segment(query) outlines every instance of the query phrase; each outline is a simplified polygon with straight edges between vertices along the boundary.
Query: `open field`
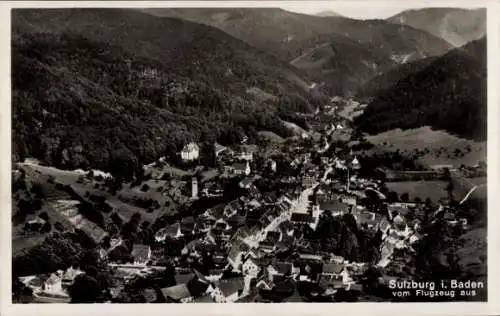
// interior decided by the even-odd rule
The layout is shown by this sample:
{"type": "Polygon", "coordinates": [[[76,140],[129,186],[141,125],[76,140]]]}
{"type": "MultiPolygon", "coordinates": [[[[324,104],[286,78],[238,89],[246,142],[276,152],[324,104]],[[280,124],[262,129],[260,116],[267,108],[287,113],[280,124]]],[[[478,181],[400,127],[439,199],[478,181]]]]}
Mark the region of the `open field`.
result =
{"type": "Polygon", "coordinates": [[[294,123],[286,121],[283,121],[283,122],[287,128],[293,132],[294,134],[299,136],[305,133],[306,134],[308,134],[308,131],[307,131],[301,127],[294,123]]]}
{"type": "Polygon", "coordinates": [[[367,136],[366,139],[381,149],[392,151],[400,150],[402,152],[411,153],[416,150],[423,150],[427,149],[430,151],[418,159],[423,165],[451,164],[457,167],[462,164],[469,165],[474,165],[481,160],[486,160],[486,142],[477,142],[470,140],[459,138],[443,131],[435,131],[428,127],[421,127],[421,128],[406,130],[397,129],[389,131],[376,135],[367,136]],[[463,156],[454,154],[457,149],[461,151],[463,156]]]}
{"type": "MultiPolygon", "coordinates": [[[[56,183],[60,183],[64,185],[70,185],[77,194],[84,197],[87,193],[105,197],[104,198],[119,209],[119,213],[124,219],[129,220],[134,213],[140,213],[142,219],[152,222],[161,215],[167,213],[168,209],[164,207],[166,199],[171,200],[167,197],[164,197],[157,189],[164,186],[167,181],[157,180],[151,180],[145,181],[150,187],[147,192],[142,192],[140,189],[142,185],[130,189],[130,183],[124,183],[123,188],[114,196],[102,188],[102,183],[99,183],[99,187],[95,187],[98,181],[91,181],[83,183],[78,183],[77,180],[82,174],[77,171],[73,171],[61,170],[53,167],[49,167],[32,164],[20,164],[38,172],[43,176],[50,176],[54,177],[56,183]],[[139,197],[155,199],[160,203],[161,207],[151,212],[146,211],[146,210],[124,202],[118,199],[119,194],[130,198],[139,197]]],[[[57,216],[56,211],[48,207],[46,211],[51,218],[57,216]]],[[[43,184],[47,182],[43,180],[39,181],[43,184]]],[[[59,192],[64,193],[61,189],[59,192]]]]}
{"type": "Polygon", "coordinates": [[[408,193],[411,201],[416,197],[420,197],[423,201],[424,200],[429,197],[433,202],[437,202],[441,198],[447,198],[446,186],[446,182],[442,181],[407,181],[403,182],[387,182],[386,184],[389,190],[396,192],[400,196],[404,193],[408,193]]]}
{"type": "Polygon", "coordinates": [[[339,111],[338,115],[349,120],[352,120],[363,113],[364,109],[367,105],[368,104],[360,104],[356,102],[344,106],[341,111],[339,111]]]}
{"type": "Polygon", "coordinates": [[[471,183],[475,185],[482,185],[487,183],[487,177],[478,177],[474,178],[467,178],[467,180],[471,183]]]}
{"type": "Polygon", "coordinates": [[[191,171],[187,171],[171,166],[167,164],[163,165],[157,165],[153,164],[149,166],[145,169],[145,174],[150,176],[154,178],[158,178],[162,176],[164,174],[169,174],[174,177],[182,177],[188,175],[192,173],[192,169],[191,171]]]}
{"type": "Polygon", "coordinates": [[[280,136],[270,131],[259,131],[258,134],[268,140],[273,143],[283,143],[284,141],[284,139],[280,136]]]}

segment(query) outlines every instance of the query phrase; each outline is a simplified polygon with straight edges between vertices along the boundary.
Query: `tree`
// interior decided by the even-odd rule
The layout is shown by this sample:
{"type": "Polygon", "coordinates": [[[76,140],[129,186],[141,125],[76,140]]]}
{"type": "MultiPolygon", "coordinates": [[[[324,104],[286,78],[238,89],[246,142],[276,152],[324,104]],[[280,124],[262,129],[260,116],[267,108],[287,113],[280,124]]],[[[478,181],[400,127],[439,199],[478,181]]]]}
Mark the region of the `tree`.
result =
{"type": "Polygon", "coordinates": [[[45,189],[40,183],[37,182],[32,185],[31,192],[32,193],[38,198],[40,199],[44,199],[47,195],[47,193],[45,189]]]}
{"type": "Polygon", "coordinates": [[[52,229],[52,225],[48,222],[46,222],[43,226],[41,230],[41,232],[46,233],[50,232],[52,229]]]}
{"type": "Polygon", "coordinates": [[[79,266],[80,266],[85,270],[95,268],[99,263],[99,255],[97,251],[93,249],[91,250],[85,250],[82,254],[79,261],[79,266]]]}
{"type": "Polygon", "coordinates": [[[446,190],[448,194],[448,198],[451,200],[453,200],[453,195],[454,185],[452,181],[449,181],[446,187],[446,190]]]}
{"type": "Polygon", "coordinates": [[[443,171],[443,179],[446,180],[450,180],[451,178],[451,173],[449,169],[450,168],[445,168],[443,171]]]}
{"type": "Polygon", "coordinates": [[[148,221],[144,221],[143,223],[142,221],[141,228],[142,229],[148,229],[150,226],[150,222],[148,221]]]}
{"type": "Polygon", "coordinates": [[[401,195],[400,199],[404,202],[408,202],[409,200],[409,194],[405,192],[406,193],[401,194],[401,195]]]}
{"type": "Polygon", "coordinates": [[[62,232],[64,231],[64,227],[60,222],[56,222],[54,225],[54,228],[58,231],[62,232]]]}
{"type": "Polygon", "coordinates": [[[49,221],[49,214],[48,216],[47,212],[43,212],[39,214],[39,217],[44,220],[47,221],[49,221]]]}
{"type": "Polygon", "coordinates": [[[95,277],[90,276],[85,274],[81,274],[76,277],[73,284],[67,289],[71,298],[71,303],[93,303],[97,302],[99,297],[101,294],[101,290],[98,282],[95,277]]]}
{"type": "Polygon", "coordinates": [[[397,202],[399,200],[398,197],[397,193],[393,191],[391,191],[387,193],[387,200],[390,202],[397,202]]]}
{"type": "Polygon", "coordinates": [[[133,214],[130,220],[132,221],[136,221],[134,222],[139,223],[141,219],[141,214],[137,212],[133,214]]]}

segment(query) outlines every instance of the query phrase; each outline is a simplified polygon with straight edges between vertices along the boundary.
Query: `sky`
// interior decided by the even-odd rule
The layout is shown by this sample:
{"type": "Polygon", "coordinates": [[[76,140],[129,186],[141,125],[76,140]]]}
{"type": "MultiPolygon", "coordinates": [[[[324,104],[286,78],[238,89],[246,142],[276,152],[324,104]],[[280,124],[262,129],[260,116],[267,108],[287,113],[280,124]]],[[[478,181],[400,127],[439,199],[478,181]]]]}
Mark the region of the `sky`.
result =
{"type": "MultiPolygon", "coordinates": [[[[350,18],[361,19],[384,19],[408,9],[417,9],[430,6],[425,4],[425,1],[415,2],[387,0],[383,2],[363,1],[352,1],[348,3],[344,2],[340,3],[335,1],[323,2],[318,2],[314,1],[310,2],[304,1],[297,2],[291,1],[281,5],[280,7],[286,10],[299,13],[310,14],[316,14],[323,11],[332,11],[350,18]]],[[[462,2],[452,2],[449,6],[464,8],[473,8],[478,6],[476,5],[466,5],[462,2]]],[[[446,7],[446,4],[441,3],[440,7],[446,7]]],[[[439,6],[434,2],[431,6],[439,6]]]]}

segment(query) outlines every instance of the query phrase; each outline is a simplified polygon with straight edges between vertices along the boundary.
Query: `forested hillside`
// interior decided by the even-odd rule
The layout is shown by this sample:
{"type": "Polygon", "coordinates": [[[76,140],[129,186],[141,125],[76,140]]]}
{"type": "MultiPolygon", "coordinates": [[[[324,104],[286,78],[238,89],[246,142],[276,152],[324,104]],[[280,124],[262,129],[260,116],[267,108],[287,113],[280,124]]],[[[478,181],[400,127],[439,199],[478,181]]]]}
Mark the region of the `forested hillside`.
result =
{"type": "Polygon", "coordinates": [[[375,95],[384,90],[389,89],[395,84],[409,75],[417,72],[429,65],[433,61],[439,57],[429,57],[395,66],[391,69],[378,75],[371,79],[360,87],[356,92],[356,97],[370,97],[375,95]]]}
{"type": "Polygon", "coordinates": [[[487,135],[486,120],[487,116],[486,67],[486,38],[483,38],[456,49],[433,61],[426,67],[401,79],[391,87],[381,91],[376,95],[363,114],[356,119],[356,123],[365,131],[369,133],[377,133],[397,128],[407,129],[428,125],[436,129],[445,130],[462,137],[480,140],[485,140],[487,135]]]}
{"type": "Polygon", "coordinates": [[[300,72],[215,29],[175,19],[161,19],[130,10],[108,10],[76,9],[71,10],[17,11],[13,12],[12,64],[13,160],[19,160],[32,156],[55,166],[71,168],[91,166],[113,171],[151,161],[162,155],[173,155],[188,141],[233,143],[239,141],[243,134],[254,135],[260,129],[266,129],[287,137],[288,131],[278,118],[277,111],[296,110],[306,111],[312,108],[308,101],[307,83],[300,78],[300,72]],[[265,92],[266,100],[254,98],[255,90],[265,92]],[[57,26],[65,22],[64,32],[57,26]]]}

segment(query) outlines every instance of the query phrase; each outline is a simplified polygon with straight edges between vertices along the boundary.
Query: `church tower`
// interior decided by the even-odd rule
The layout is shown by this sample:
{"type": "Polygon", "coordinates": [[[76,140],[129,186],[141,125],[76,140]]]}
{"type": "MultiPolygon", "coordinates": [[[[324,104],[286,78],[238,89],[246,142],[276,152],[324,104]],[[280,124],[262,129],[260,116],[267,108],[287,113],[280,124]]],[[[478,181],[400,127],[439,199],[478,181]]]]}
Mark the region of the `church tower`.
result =
{"type": "Polygon", "coordinates": [[[192,197],[193,199],[198,197],[198,181],[196,177],[194,177],[193,176],[191,185],[192,197]]]}

